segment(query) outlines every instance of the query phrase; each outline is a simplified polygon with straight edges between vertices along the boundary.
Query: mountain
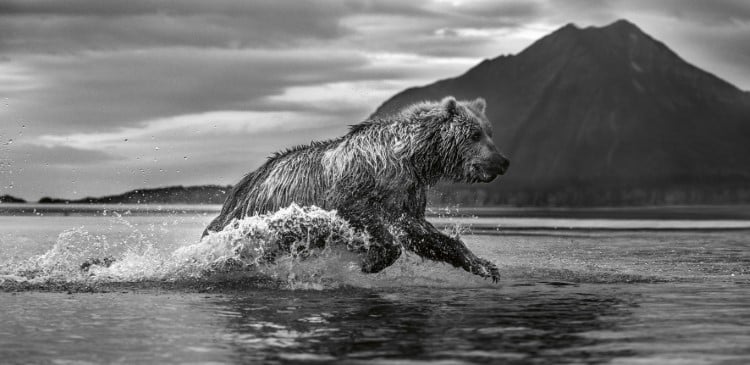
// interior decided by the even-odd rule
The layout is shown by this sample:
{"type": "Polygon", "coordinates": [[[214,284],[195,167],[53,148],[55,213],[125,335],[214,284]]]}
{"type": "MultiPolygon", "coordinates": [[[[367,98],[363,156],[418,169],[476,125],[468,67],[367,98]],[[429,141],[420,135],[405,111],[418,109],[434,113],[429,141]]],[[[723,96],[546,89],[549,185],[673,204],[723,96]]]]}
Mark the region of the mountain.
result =
{"type": "Polygon", "coordinates": [[[45,197],[39,200],[39,203],[72,203],[95,204],[222,204],[232,187],[230,186],[208,185],[202,186],[192,186],[188,187],[178,186],[148,189],[139,189],[116,195],[95,198],[91,197],[75,200],[58,199],[45,197]]]}
{"type": "Polygon", "coordinates": [[[488,104],[487,115],[493,125],[496,143],[511,160],[511,168],[502,181],[468,187],[455,185],[442,186],[441,190],[459,201],[482,204],[553,205],[592,205],[750,202],[750,95],[727,82],[686,62],[666,46],[625,19],[606,26],[579,28],[571,23],[540,39],[518,54],[485,60],[462,75],[398,93],[378,108],[372,116],[384,116],[414,102],[427,99],[437,100],[449,94],[461,99],[485,98],[488,104]]]}

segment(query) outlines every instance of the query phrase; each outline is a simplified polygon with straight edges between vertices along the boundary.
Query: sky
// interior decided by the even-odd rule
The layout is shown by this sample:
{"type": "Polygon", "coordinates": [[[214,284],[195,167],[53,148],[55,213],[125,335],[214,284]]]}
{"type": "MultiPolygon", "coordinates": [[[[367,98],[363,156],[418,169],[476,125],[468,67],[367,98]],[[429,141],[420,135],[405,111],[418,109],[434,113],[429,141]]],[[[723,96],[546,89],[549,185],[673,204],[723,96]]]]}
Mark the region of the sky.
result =
{"type": "Polygon", "coordinates": [[[439,0],[337,1],[204,1],[0,0],[0,195],[10,194],[33,202],[44,196],[73,199],[121,193],[133,189],[176,185],[231,184],[262,164],[273,151],[344,134],[349,125],[362,121],[386,99],[405,88],[457,76],[484,59],[520,52],[535,40],[570,22],[582,27],[606,25],[618,19],[628,19],[656,39],[661,40],[688,61],[746,90],[750,90],[750,2],[743,0],[571,0],[443,1],[439,0]]]}

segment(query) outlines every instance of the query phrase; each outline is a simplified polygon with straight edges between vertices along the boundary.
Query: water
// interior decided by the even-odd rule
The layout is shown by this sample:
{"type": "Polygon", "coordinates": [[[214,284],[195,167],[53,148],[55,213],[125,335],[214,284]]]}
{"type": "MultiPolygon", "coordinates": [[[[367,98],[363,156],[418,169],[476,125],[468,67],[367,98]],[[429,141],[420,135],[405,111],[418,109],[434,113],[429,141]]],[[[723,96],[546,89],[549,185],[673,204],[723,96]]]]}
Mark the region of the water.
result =
{"type": "Polygon", "coordinates": [[[351,236],[333,217],[306,212],[246,223],[245,230],[199,242],[198,237],[213,214],[191,210],[181,214],[105,215],[0,216],[0,358],[5,363],[328,363],[332,362],[374,364],[407,363],[613,363],[746,364],[750,360],[750,231],[736,226],[691,225],[688,221],[617,222],[613,225],[585,219],[568,222],[517,218],[505,227],[507,221],[479,222],[475,219],[435,219],[454,231],[463,231],[463,239],[473,251],[499,265],[503,279],[498,285],[447,266],[407,255],[382,273],[367,276],[358,272],[355,256],[345,249],[346,240],[364,242],[364,238],[351,236]],[[313,225],[328,227],[323,234],[333,237],[332,246],[306,258],[284,256],[272,263],[258,263],[257,243],[272,236],[273,222],[297,222],[300,228],[314,215],[313,225]],[[90,255],[111,255],[118,258],[117,264],[82,272],[76,267],[90,255]],[[243,240],[231,234],[254,232],[255,240],[243,240]]]}

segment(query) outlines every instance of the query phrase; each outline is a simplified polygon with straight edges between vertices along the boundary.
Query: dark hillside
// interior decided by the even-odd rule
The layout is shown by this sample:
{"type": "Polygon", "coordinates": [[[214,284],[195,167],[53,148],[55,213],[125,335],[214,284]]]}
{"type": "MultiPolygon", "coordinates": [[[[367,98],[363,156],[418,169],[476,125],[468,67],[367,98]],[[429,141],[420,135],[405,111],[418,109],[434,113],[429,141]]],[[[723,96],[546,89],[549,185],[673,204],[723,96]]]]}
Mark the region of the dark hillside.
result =
{"type": "Polygon", "coordinates": [[[139,189],[116,195],[101,197],[87,197],[82,199],[72,200],[49,198],[47,197],[40,199],[39,203],[73,203],[96,204],[222,204],[226,196],[231,189],[232,186],[205,185],[203,186],[192,186],[188,187],[178,186],[148,189],[139,189]]]}
{"type": "Polygon", "coordinates": [[[0,196],[0,203],[24,203],[26,202],[24,199],[18,198],[7,194],[5,195],[0,196]]]}

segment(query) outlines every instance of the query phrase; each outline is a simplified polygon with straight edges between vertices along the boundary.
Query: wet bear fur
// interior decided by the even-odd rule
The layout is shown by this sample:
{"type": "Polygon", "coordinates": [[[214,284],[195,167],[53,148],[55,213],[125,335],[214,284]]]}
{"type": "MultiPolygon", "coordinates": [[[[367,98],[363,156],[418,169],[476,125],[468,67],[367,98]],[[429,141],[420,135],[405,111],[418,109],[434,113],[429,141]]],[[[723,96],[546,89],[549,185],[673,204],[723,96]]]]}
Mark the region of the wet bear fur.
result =
{"type": "Polygon", "coordinates": [[[472,101],[458,101],[450,96],[439,102],[424,102],[412,105],[391,116],[371,119],[352,126],[348,134],[338,138],[296,147],[273,155],[258,169],[247,174],[230,192],[219,215],[208,226],[202,235],[221,230],[234,220],[253,215],[276,211],[293,203],[303,206],[317,206],[327,210],[335,210],[356,229],[366,231],[372,237],[369,249],[362,259],[362,271],[377,272],[393,264],[405,248],[425,258],[448,263],[472,273],[497,280],[499,275],[496,265],[475,255],[460,240],[443,234],[425,219],[426,190],[442,180],[471,183],[490,181],[507,170],[509,161],[499,153],[492,140],[491,126],[485,115],[485,102],[482,98],[472,101]]]}

